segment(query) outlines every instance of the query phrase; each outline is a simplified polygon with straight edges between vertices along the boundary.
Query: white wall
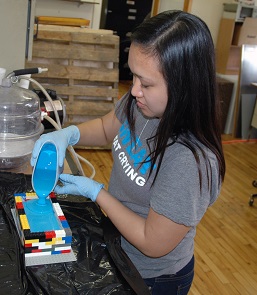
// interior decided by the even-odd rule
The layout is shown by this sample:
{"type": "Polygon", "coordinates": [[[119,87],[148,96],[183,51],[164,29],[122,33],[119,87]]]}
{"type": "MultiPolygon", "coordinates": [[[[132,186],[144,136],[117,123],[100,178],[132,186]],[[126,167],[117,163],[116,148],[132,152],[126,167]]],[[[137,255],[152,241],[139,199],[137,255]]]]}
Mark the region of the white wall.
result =
{"type": "Polygon", "coordinates": [[[160,0],[159,11],[160,12],[172,9],[173,10],[183,10],[184,0],[160,0]]]}
{"type": "Polygon", "coordinates": [[[217,40],[220,21],[223,11],[223,3],[226,2],[232,2],[234,1],[214,0],[193,0],[192,5],[191,13],[192,13],[198,16],[205,21],[209,28],[211,32],[213,39],[214,44],[216,45],[217,40]]]}
{"type": "MultiPolygon", "coordinates": [[[[223,3],[227,3],[236,2],[233,0],[192,0],[192,6],[191,13],[192,13],[198,16],[205,21],[209,28],[211,32],[213,39],[215,45],[216,45],[218,34],[220,20],[222,16],[223,8],[223,3]]],[[[160,0],[159,12],[171,9],[174,9],[183,10],[184,2],[184,0],[160,0]]]]}
{"type": "Polygon", "coordinates": [[[24,67],[26,44],[27,22],[28,0],[0,0],[0,61],[0,67],[6,69],[7,74],[13,71],[24,67]]]}

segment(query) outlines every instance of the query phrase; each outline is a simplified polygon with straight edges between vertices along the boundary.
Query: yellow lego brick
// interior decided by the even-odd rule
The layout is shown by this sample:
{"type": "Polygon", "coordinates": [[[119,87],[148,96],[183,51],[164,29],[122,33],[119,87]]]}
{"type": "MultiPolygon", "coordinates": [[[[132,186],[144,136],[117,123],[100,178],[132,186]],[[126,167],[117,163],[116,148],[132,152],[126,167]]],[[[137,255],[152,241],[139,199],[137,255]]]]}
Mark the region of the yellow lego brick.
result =
{"type": "Polygon", "coordinates": [[[35,192],[27,192],[26,194],[26,198],[27,200],[30,199],[37,199],[38,198],[35,192]]]}
{"type": "Polygon", "coordinates": [[[15,202],[18,203],[23,201],[22,197],[20,196],[15,196],[15,202]]]}
{"type": "Polygon", "coordinates": [[[21,222],[22,231],[23,230],[25,230],[30,229],[29,225],[25,222],[21,222]]]}
{"type": "Polygon", "coordinates": [[[32,239],[30,240],[25,240],[25,244],[39,243],[39,239],[32,239]]]}
{"type": "Polygon", "coordinates": [[[56,237],[57,238],[52,238],[52,240],[51,241],[47,241],[46,244],[47,245],[53,245],[57,243],[58,242],[62,241],[62,238],[56,237]]]}
{"type": "Polygon", "coordinates": [[[30,228],[27,217],[25,216],[27,215],[20,215],[20,220],[21,226],[23,230],[27,229],[31,229],[30,228]]]}

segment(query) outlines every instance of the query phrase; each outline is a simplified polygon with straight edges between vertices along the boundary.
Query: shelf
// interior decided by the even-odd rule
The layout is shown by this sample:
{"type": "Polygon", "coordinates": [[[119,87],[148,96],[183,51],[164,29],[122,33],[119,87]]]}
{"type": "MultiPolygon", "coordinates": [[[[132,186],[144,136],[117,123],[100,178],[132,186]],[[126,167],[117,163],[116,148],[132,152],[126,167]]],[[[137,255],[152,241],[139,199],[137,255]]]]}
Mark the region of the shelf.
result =
{"type": "Polygon", "coordinates": [[[62,0],[65,1],[73,2],[84,3],[99,4],[100,4],[100,1],[94,0],[62,0]]]}

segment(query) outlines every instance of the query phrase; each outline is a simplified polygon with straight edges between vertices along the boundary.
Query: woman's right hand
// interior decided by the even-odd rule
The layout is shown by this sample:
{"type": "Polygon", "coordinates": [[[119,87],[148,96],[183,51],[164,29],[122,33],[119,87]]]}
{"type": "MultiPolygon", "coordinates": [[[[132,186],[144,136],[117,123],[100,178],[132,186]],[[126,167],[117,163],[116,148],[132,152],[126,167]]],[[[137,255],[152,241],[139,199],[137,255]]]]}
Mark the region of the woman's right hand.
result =
{"type": "Polygon", "coordinates": [[[54,143],[57,149],[58,153],[58,163],[59,167],[63,167],[66,151],[67,147],[70,145],[74,145],[79,141],[80,137],[80,132],[77,126],[73,125],[70,126],[57,131],[55,131],[41,135],[39,139],[36,142],[33,149],[31,159],[31,166],[35,167],[37,159],[41,147],[45,142],[49,141],[54,143]]]}

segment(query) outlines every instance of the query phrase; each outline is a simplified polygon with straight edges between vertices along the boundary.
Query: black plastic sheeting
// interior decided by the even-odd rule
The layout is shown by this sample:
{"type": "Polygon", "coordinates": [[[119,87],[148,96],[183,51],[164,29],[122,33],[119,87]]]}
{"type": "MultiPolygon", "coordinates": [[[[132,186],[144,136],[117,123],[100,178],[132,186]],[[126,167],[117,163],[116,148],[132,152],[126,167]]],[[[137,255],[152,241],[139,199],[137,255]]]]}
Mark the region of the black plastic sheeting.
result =
{"type": "Polygon", "coordinates": [[[77,260],[73,262],[49,264],[36,266],[25,267],[24,254],[22,246],[12,217],[11,210],[14,206],[14,193],[28,192],[32,191],[31,182],[31,176],[22,174],[16,174],[4,172],[0,172],[0,290],[0,294],[13,294],[17,295],[22,294],[30,295],[34,294],[69,295],[77,294],[90,295],[118,295],[150,294],[148,289],[143,280],[130,260],[120,246],[120,237],[119,233],[109,220],[103,214],[96,204],[84,198],[76,196],[57,196],[59,202],[72,231],[72,248],[77,260]]]}

